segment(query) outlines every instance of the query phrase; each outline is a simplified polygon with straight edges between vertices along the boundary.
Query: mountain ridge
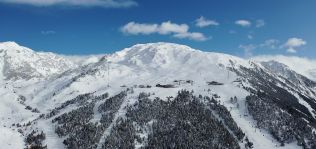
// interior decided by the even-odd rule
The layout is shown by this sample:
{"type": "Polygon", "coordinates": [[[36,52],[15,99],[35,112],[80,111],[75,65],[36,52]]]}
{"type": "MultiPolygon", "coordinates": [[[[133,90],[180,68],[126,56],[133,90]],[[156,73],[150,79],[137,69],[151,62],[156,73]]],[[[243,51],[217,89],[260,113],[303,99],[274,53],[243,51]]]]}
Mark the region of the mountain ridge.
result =
{"type": "Polygon", "coordinates": [[[0,65],[2,65],[2,73],[4,77],[8,80],[13,79],[13,80],[24,79],[26,80],[34,78],[41,79],[50,77],[61,73],[69,69],[78,67],[77,65],[66,59],[56,54],[49,52],[36,52],[28,48],[21,46],[14,42],[5,42],[0,44],[0,57],[2,62],[0,65]]]}
{"type": "Polygon", "coordinates": [[[298,74],[283,64],[275,65],[276,63],[261,63],[247,60],[230,55],[196,50],[189,47],[170,43],[151,43],[147,44],[139,44],[115,53],[106,55],[97,61],[62,71],[55,76],[36,80],[1,80],[0,93],[3,97],[0,102],[1,117],[5,120],[1,122],[0,131],[14,134],[16,140],[29,140],[18,144],[25,143],[27,147],[35,146],[53,148],[116,148],[122,146],[134,148],[147,147],[158,147],[163,144],[167,146],[172,144],[168,140],[174,141],[178,147],[185,145],[198,148],[199,145],[230,148],[284,148],[295,149],[303,147],[312,149],[316,144],[313,143],[316,139],[312,132],[315,131],[316,117],[316,90],[312,87],[313,81],[298,74]],[[203,137],[203,129],[209,130],[216,129],[216,135],[209,134],[210,137],[203,137]],[[208,139],[220,139],[216,136],[220,136],[221,141],[214,143],[208,139]],[[180,140],[174,140],[175,134],[182,136],[180,140]],[[203,123],[195,120],[204,118],[203,123]],[[210,127],[205,127],[207,123],[211,123],[210,127]],[[167,126],[159,125],[163,123],[167,126]],[[189,137],[195,135],[199,137],[189,137]]]}

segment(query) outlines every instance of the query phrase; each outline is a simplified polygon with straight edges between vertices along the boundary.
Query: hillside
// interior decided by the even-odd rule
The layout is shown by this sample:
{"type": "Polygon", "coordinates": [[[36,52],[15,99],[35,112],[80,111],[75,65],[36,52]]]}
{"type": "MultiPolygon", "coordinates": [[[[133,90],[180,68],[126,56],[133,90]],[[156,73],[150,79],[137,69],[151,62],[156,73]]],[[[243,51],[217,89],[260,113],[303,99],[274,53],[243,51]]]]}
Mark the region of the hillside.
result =
{"type": "Polygon", "coordinates": [[[263,62],[250,61],[226,54],[200,51],[187,46],[169,43],[157,43],[139,44],[115,53],[106,55],[96,62],[91,62],[81,65],[65,57],[50,53],[36,52],[11,42],[0,43],[0,67],[2,72],[0,92],[1,98],[0,105],[1,131],[8,137],[0,138],[8,140],[0,145],[10,148],[21,148],[21,146],[46,146],[50,148],[186,148],[254,148],[258,149],[273,148],[316,148],[315,130],[316,126],[316,83],[308,78],[285,65],[275,61],[263,62]]]}

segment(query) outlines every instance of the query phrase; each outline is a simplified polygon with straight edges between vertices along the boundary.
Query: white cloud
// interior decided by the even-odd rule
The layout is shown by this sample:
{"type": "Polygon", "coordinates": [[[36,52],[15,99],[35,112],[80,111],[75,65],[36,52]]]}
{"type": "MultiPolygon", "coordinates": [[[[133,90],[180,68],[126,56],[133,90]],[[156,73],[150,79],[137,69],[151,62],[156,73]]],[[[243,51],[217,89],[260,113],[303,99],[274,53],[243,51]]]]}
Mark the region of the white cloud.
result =
{"type": "Polygon", "coordinates": [[[159,25],[157,24],[144,24],[132,22],[129,22],[129,23],[122,27],[121,30],[124,33],[135,35],[141,34],[145,34],[146,35],[158,32],[159,25]]]}
{"type": "Polygon", "coordinates": [[[250,44],[248,45],[241,45],[238,47],[244,50],[244,56],[248,58],[248,57],[252,57],[253,55],[253,50],[254,50],[258,47],[256,45],[250,44]]]}
{"type": "Polygon", "coordinates": [[[287,52],[290,53],[295,53],[297,52],[297,48],[307,44],[307,42],[302,39],[298,38],[290,38],[286,43],[282,45],[279,40],[273,39],[269,39],[264,41],[263,43],[257,44],[240,45],[239,48],[243,49],[246,57],[249,57],[253,55],[253,51],[257,49],[265,50],[270,49],[282,49],[287,48],[287,52]]]}
{"type": "Polygon", "coordinates": [[[41,34],[45,35],[49,35],[56,34],[56,31],[50,30],[46,30],[48,31],[41,31],[41,34]]]}
{"type": "Polygon", "coordinates": [[[163,22],[159,27],[158,29],[160,34],[164,34],[177,33],[187,33],[189,29],[189,26],[186,24],[177,24],[170,22],[172,21],[166,21],[168,22],[163,22]]]}
{"type": "Polygon", "coordinates": [[[40,7],[45,6],[65,5],[68,6],[81,6],[92,7],[96,6],[103,7],[112,7],[116,8],[121,7],[128,7],[135,6],[138,4],[133,0],[0,0],[0,2],[4,3],[21,4],[31,5],[40,7]]]}
{"type": "Polygon", "coordinates": [[[214,20],[210,20],[205,18],[202,16],[195,21],[197,23],[195,25],[202,28],[202,27],[206,27],[211,25],[216,26],[220,25],[219,24],[218,22],[214,20]]]}
{"type": "Polygon", "coordinates": [[[195,32],[189,32],[189,26],[186,24],[179,24],[173,23],[170,21],[166,21],[168,22],[163,22],[160,24],[152,24],[140,23],[130,22],[122,27],[120,29],[122,33],[133,35],[137,35],[141,34],[146,35],[157,33],[157,34],[166,35],[171,34],[174,36],[173,37],[182,39],[185,38],[198,41],[203,41],[207,40],[207,36],[206,38],[203,33],[195,32]]]}
{"type": "Polygon", "coordinates": [[[95,55],[59,55],[71,61],[76,64],[81,66],[86,65],[93,63],[94,63],[98,62],[101,58],[105,56],[107,54],[99,54],[95,55]]]}
{"type": "Polygon", "coordinates": [[[294,48],[290,48],[286,50],[288,51],[286,52],[291,53],[297,53],[297,52],[294,48]]]}
{"type": "Polygon", "coordinates": [[[265,26],[265,21],[261,19],[256,21],[256,26],[257,28],[261,28],[261,27],[265,26]]]}
{"type": "Polygon", "coordinates": [[[265,41],[263,41],[265,42],[259,45],[260,47],[265,48],[275,49],[279,47],[279,43],[280,43],[278,40],[274,39],[269,39],[265,41]]]}
{"type": "Polygon", "coordinates": [[[203,41],[207,40],[207,39],[204,35],[204,34],[197,32],[191,32],[193,33],[189,32],[184,32],[186,33],[180,33],[173,35],[174,37],[182,39],[183,38],[187,38],[192,40],[203,41]]]}
{"type": "Polygon", "coordinates": [[[291,53],[295,53],[297,52],[297,48],[298,48],[307,44],[307,42],[300,38],[295,38],[295,37],[293,38],[289,38],[287,41],[282,47],[287,48],[287,52],[291,53]]]}
{"type": "Polygon", "coordinates": [[[300,57],[293,56],[275,55],[277,56],[266,55],[262,55],[260,56],[252,57],[251,60],[259,61],[273,61],[271,60],[277,61],[286,65],[289,66],[290,69],[294,70],[299,73],[315,81],[316,81],[316,59],[312,59],[300,57]]]}
{"type": "Polygon", "coordinates": [[[297,38],[289,38],[286,43],[282,45],[281,45],[279,40],[273,39],[269,39],[260,44],[255,44],[253,50],[258,48],[263,49],[281,49],[286,48],[288,53],[295,53],[297,52],[297,48],[307,44],[303,39],[297,38]]]}
{"type": "Polygon", "coordinates": [[[251,26],[251,22],[247,20],[238,20],[234,22],[236,23],[234,24],[242,26],[243,27],[250,27],[251,26]]]}
{"type": "Polygon", "coordinates": [[[270,49],[274,49],[279,48],[279,41],[274,39],[269,39],[260,44],[255,44],[241,45],[238,47],[244,50],[244,53],[245,57],[252,57],[253,55],[253,51],[257,49],[265,49],[263,50],[270,49]]]}

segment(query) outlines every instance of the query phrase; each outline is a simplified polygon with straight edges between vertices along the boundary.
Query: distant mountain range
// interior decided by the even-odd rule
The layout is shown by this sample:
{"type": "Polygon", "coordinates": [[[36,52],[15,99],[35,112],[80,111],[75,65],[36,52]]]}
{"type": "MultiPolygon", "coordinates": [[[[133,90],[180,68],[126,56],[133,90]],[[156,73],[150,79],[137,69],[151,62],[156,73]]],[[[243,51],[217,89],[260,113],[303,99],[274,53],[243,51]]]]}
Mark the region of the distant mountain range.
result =
{"type": "Polygon", "coordinates": [[[114,148],[223,148],[232,149],[247,148],[264,149],[281,148],[292,149],[301,148],[316,149],[316,67],[311,64],[299,67],[284,58],[274,59],[267,57],[259,57],[249,60],[221,53],[205,52],[194,49],[187,46],[169,43],[157,43],[139,44],[115,53],[95,56],[75,57],[67,56],[44,52],[36,52],[12,42],[0,43],[0,133],[0,146],[6,148],[46,148],[50,149],[63,148],[75,149],[114,148]]]}

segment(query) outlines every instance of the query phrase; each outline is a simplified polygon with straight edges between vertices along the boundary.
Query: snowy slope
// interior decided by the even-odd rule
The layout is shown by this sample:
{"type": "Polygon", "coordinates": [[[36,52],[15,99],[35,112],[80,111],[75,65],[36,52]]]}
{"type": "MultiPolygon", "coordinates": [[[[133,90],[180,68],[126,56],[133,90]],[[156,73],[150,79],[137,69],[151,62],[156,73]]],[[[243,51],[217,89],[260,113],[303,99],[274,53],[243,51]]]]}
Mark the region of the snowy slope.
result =
{"type": "Polygon", "coordinates": [[[19,45],[14,42],[4,42],[0,44],[0,66],[2,74],[0,76],[1,76],[8,80],[13,79],[13,80],[24,79],[26,80],[36,78],[47,78],[57,74],[59,74],[69,69],[77,67],[74,63],[62,57],[52,53],[39,52],[35,52],[28,48],[19,45]]]}
{"type": "MultiPolygon", "coordinates": [[[[54,129],[62,126],[60,121],[53,123],[54,119],[60,120],[60,116],[64,116],[72,112],[74,113],[81,108],[93,111],[87,114],[92,117],[86,121],[97,124],[100,134],[93,136],[99,136],[94,144],[100,148],[111,135],[111,131],[116,127],[120,118],[126,117],[127,108],[137,103],[139,94],[143,92],[153,94],[149,97],[153,99],[157,97],[165,101],[171,97],[176,97],[179,91],[183,89],[193,91],[195,96],[205,96],[214,97],[229,110],[232,118],[253,144],[254,148],[262,149],[269,148],[300,148],[295,141],[287,143],[283,146],[275,139],[268,129],[256,128],[256,121],[248,113],[246,99],[251,93],[246,87],[260,91],[260,84],[254,83],[257,78],[256,74],[264,71],[262,79],[269,80],[275,79],[278,85],[271,88],[282,88],[297,98],[292,107],[304,109],[303,113],[313,115],[315,94],[313,88],[304,83],[293,86],[271,69],[268,69],[260,64],[233,56],[219,53],[204,52],[182,45],[167,43],[158,43],[140,44],[106,56],[95,62],[88,62],[76,69],[76,65],[65,58],[49,53],[37,53],[12,43],[3,43],[2,46],[12,51],[2,50],[4,61],[15,61],[16,67],[10,66],[10,71],[20,77],[25,76],[24,70],[19,72],[17,67],[32,67],[33,71],[27,73],[27,78],[46,78],[38,80],[6,81],[8,77],[7,66],[2,67],[4,77],[2,81],[5,86],[0,89],[2,97],[0,104],[2,110],[0,117],[7,120],[2,122],[6,128],[0,128],[0,130],[9,133],[6,127],[12,127],[16,140],[21,140],[17,127],[11,125],[16,123],[25,124],[32,122],[30,126],[23,127],[23,133],[28,134],[33,130],[43,131],[48,138],[42,142],[50,148],[62,148],[67,147],[62,143],[69,135],[59,137],[54,129]],[[100,125],[102,117],[105,113],[99,111],[100,106],[109,99],[96,97],[107,93],[110,97],[128,89],[127,95],[118,106],[113,119],[107,128],[100,125]],[[157,84],[175,86],[171,88],[156,87],[157,84]],[[239,99],[237,103],[232,103],[231,98],[235,96],[239,99]],[[30,106],[32,109],[36,109],[40,112],[32,112],[32,110],[26,110],[26,106],[30,106]],[[22,95],[25,99],[22,105],[19,99],[22,95]],[[49,65],[44,59],[54,60],[49,65]],[[8,55],[17,55],[16,59],[12,57],[8,59],[8,55]],[[221,85],[215,85],[209,83],[214,81],[221,85]],[[305,96],[300,97],[298,92],[305,96]],[[29,60],[30,56],[35,57],[29,60]]],[[[239,141],[240,147],[245,149],[245,142],[239,141]]],[[[302,80],[297,74],[292,80],[298,79],[302,80]]],[[[147,130],[140,135],[146,137],[147,130]]],[[[137,146],[145,146],[138,141],[137,146]]],[[[289,71],[289,77],[295,72],[289,71]]],[[[272,98],[277,96],[271,93],[272,98]]],[[[313,123],[313,117],[309,123],[313,123]]],[[[257,81],[261,83],[269,83],[257,81]]]]}
{"type": "Polygon", "coordinates": [[[43,87],[36,84],[42,80],[46,80],[78,66],[72,62],[56,54],[44,52],[35,52],[28,48],[21,46],[14,42],[2,42],[0,45],[0,111],[0,118],[1,146],[5,148],[19,149],[24,147],[24,136],[17,131],[21,128],[11,126],[14,124],[19,123],[23,124],[23,122],[34,119],[38,114],[26,109],[27,105],[21,100],[22,94],[27,94],[31,92],[23,92],[23,88],[29,88],[34,92],[39,86],[39,89],[43,87]]]}
{"type": "Polygon", "coordinates": [[[295,71],[300,74],[305,76],[312,80],[316,81],[316,61],[311,59],[298,57],[292,56],[287,56],[280,55],[276,56],[260,56],[252,58],[252,60],[260,62],[276,61],[286,65],[291,69],[295,71]]]}

